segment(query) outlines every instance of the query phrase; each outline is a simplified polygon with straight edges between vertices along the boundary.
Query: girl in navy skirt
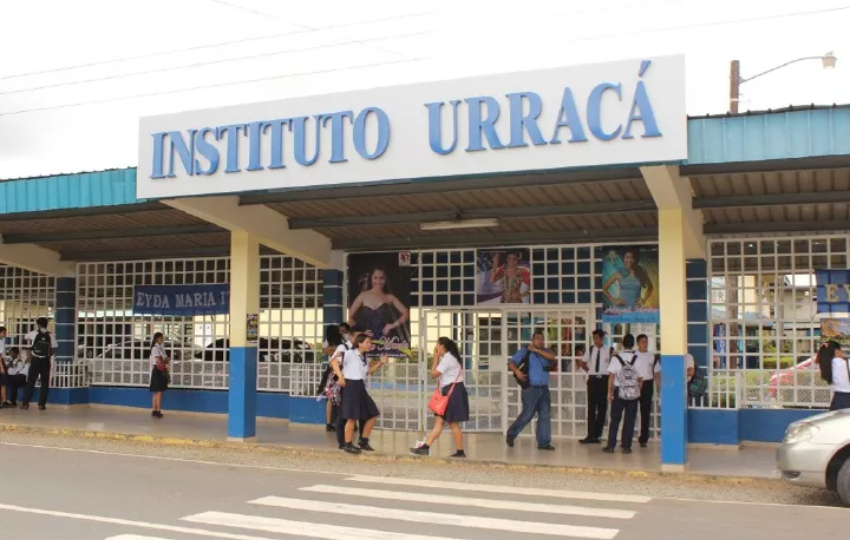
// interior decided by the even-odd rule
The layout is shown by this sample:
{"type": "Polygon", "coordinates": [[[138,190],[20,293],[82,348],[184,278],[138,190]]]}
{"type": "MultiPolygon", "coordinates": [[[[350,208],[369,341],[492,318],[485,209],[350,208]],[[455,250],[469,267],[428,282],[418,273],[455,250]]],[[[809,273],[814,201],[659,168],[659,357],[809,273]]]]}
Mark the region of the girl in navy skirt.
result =
{"type": "Polygon", "coordinates": [[[830,385],[833,393],[830,410],[850,409],[850,365],[844,355],[840,344],[835,341],[829,341],[821,346],[816,356],[822,379],[830,385]]]}
{"type": "Polygon", "coordinates": [[[352,454],[358,454],[362,451],[374,451],[369,442],[369,437],[380,413],[375,403],[366,390],[365,379],[380,367],[386,364],[388,360],[388,356],[382,356],[380,360],[369,363],[366,356],[372,347],[372,340],[367,334],[361,334],[354,340],[354,347],[345,353],[342,360],[342,367],[336,357],[332,361],[332,367],[338,379],[338,383],[341,388],[341,397],[342,401],[340,411],[341,418],[345,421],[343,450],[352,454]],[[354,429],[359,420],[365,422],[361,431],[358,446],[353,445],[354,429]]]}
{"type": "Polygon", "coordinates": [[[431,374],[432,378],[437,379],[443,396],[448,396],[451,391],[444,415],[435,415],[434,427],[424,443],[411,449],[412,454],[429,456],[431,446],[440,435],[446,423],[450,427],[457,450],[451,457],[456,458],[466,458],[463,446],[463,436],[460,423],[469,420],[469,400],[467,391],[464,384],[464,375],[457,344],[447,337],[440,337],[435,348],[431,374]]]}

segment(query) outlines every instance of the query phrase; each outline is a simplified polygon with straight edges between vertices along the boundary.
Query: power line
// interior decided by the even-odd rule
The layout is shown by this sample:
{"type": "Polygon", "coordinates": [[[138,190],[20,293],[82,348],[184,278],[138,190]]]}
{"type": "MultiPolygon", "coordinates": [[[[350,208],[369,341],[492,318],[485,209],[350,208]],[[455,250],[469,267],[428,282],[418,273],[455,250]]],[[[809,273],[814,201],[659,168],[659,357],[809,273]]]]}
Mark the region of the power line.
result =
{"type": "MultiPolygon", "coordinates": [[[[339,43],[320,45],[268,52],[240,57],[207,61],[184,65],[167,67],[144,71],[112,75],[108,76],[27,88],[4,91],[0,92],[0,95],[7,95],[38,91],[49,89],[93,83],[126,78],[190,69],[233,62],[237,62],[280,55],[341,47],[351,45],[347,42],[339,43]]],[[[422,32],[370,38],[363,42],[378,41],[390,39],[414,37],[439,32],[437,31],[426,31],[422,32]]]]}
{"type": "Polygon", "coordinates": [[[187,47],[158,52],[79,64],[45,70],[22,73],[0,77],[0,81],[46,74],[56,73],[123,62],[147,59],[179,53],[191,52],[271,39],[336,30],[386,22],[392,22],[405,19],[421,17],[433,12],[420,12],[422,13],[409,14],[385,18],[372,19],[364,21],[335,25],[309,30],[298,30],[265,36],[251,37],[211,44],[187,47]]]}
{"type": "MultiPolygon", "coordinates": [[[[288,24],[308,31],[315,31],[316,29],[312,27],[294,22],[271,15],[266,13],[230,3],[224,0],[207,0],[209,1],[235,9],[288,24]]],[[[388,49],[376,47],[372,47],[372,48],[393,54],[397,56],[404,57],[405,55],[388,49]]],[[[365,47],[369,47],[364,42],[345,37],[342,38],[353,44],[358,44],[365,47]]]]}
{"type": "Polygon", "coordinates": [[[232,81],[186,88],[125,96],[59,105],[43,107],[0,113],[0,117],[27,113],[61,109],[139,99],[154,97],[164,95],[175,94],[217,88],[292,78],[339,72],[344,71],[416,62],[428,59],[426,58],[407,58],[400,60],[359,65],[305,72],[293,73],[247,80],[232,81]]]}
{"type": "MultiPolygon", "coordinates": [[[[327,70],[289,74],[258,79],[234,81],[196,87],[113,98],[53,106],[19,110],[6,113],[0,113],[0,117],[50,110],[136,99],[214,88],[268,81],[273,80],[335,72],[345,70],[374,67],[420,61],[425,59],[405,59],[398,61],[370,64],[327,70]]],[[[606,35],[598,35],[568,40],[561,43],[569,43],[609,38],[640,35],[687,29],[753,22],[801,16],[824,14],[848,10],[850,6],[843,6],[835,8],[746,18],[685,25],[673,27],[639,30],[631,32],[606,35]]]]}

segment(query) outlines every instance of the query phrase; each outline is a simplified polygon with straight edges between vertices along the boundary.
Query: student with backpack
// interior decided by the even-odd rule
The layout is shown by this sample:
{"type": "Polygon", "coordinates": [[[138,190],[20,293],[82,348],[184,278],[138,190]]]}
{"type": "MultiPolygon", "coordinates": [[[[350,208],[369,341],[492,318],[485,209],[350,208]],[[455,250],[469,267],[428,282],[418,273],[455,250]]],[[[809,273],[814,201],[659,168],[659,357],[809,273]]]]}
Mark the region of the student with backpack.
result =
{"type": "Polygon", "coordinates": [[[27,381],[27,385],[21,409],[28,410],[30,401],[34,392],[36,381],[41,379],[41,387],[38,408],[45,411],[50,383],[51,360],[58,346],[56,339],[48,330],[48,318],[41,317],[36,320],[37,329],[29,332],[26,336],[31,361],[27,381]]]}
{"type": "Polygon", "coordinates": [[[634,350],[635,340],[633,334],[626,334],[622,340],[623,350],[614,356],[609,364],[608,399],[612,404],[609,434],[606,446],[602,449],[607,453],[615,453],[617,435],[622,420],[623,422],[621,446],[625,454],[631,454],[635,424],[641,392],[642,380],[636,365],[638,358],[637,354],[634,350]]]}

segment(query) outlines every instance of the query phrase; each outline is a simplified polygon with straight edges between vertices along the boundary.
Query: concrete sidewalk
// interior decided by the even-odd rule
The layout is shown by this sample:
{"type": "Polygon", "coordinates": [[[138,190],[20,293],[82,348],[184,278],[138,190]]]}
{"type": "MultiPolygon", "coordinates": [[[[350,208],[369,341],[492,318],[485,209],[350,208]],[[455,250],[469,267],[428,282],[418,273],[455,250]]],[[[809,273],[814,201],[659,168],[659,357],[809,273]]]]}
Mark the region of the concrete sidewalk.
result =
{"type": "MultiPolygon", "coordinates": [[[[166,442],[204,442],[220,444],[226,442],[226,418],[221,415],[198,414],[167,411],[163,420],[151,419],[149,411],[141,409],[88,407],[54,408],[46,411],[9,409],[0,410],[0,429],[84,432],[91,435],[118,435],[162,439],[166,442]]],[[[538,451],[532,437],[522,436],[513,448],[507,448],[502,435],[486,433],[470,433],[465,435],[465,448],[470,461],[485,462],[507,466],[533,466],[604,470],[639,473],[660,473],[660,449],[658,443],[651,443],[647,449],[640,449],[635,443],[635,452],[628,456],[618,453],[611,455],[602,453],[600,446],[584,446],[571,439],[555,440],[556,452],[538,451]]],[[[713,476],[759,478],[775,478],[775,446],[757,446],[738,449],[690,447],[687,473],[713,476]]],[[[292,424],[283,420],[258,419],[256,441],[247,444],[265,447],[324,452],[338,452],[334,433],[326,433],[323,426],[292,424]]],[[[376,431],[371,438],[372,445],[384,456],[409,456],[409,447],[418,439],[418,432],[376,431]]],[[[446,431],[432,450],[432,457],[414,459],[431,459],[445,457],[454,452],[450,433],[446,431]]]]}

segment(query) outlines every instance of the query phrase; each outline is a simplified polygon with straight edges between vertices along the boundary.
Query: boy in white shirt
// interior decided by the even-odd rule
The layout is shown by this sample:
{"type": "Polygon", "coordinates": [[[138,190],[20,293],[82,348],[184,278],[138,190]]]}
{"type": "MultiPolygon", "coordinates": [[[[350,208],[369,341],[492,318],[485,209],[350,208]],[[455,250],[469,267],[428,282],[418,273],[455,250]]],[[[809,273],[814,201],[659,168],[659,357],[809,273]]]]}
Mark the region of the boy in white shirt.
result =
{"type": "MultiPolygon", "coordinates": [[[[8,406],[17,406],[17,397],[19,390],[26,387],[29,368],[29,363],[20,355],[20,351],[18,347],[12,347],[9,352],[9,360],[7,364],[8,376],[8,394],[9,401],[8,406]]],[[[3,407],[7,406],[5,402],[3,407]]]]}
{"type": "Polygon", "coordinates": [[[638,350],[636,367],[642,379],[641,393],[639,407],[641,423],[639,436],[638,440],[641,448],[646,448],[650,435],[650,427],[654,388],[657,379],[660,383],[660,377],[661,367],[656,355],[648,350],[648,336],[644,334],[640,334],[637,339],[638,350]]]}

